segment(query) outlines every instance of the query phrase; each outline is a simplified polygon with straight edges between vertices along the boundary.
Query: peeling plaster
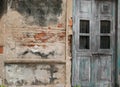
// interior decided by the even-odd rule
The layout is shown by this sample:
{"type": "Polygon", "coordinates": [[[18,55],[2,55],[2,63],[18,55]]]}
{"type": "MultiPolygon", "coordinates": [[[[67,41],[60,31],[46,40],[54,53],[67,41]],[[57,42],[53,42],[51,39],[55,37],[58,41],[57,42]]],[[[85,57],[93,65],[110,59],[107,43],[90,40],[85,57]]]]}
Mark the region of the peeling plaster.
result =
{"type": "Polygon", "coordinates": [[[62,78],[63,80],[65,73],[64,71],[65,67],[64,65],[56,64],[49,65],[47,64],[8,64],[5,66],[6,72],[6,81],[5,81],[8,86],[12,86],[14,85],[18,86],[31,85],[42,85],[57,84],[64,84],[64,81],[61,81],[62,78]]]}

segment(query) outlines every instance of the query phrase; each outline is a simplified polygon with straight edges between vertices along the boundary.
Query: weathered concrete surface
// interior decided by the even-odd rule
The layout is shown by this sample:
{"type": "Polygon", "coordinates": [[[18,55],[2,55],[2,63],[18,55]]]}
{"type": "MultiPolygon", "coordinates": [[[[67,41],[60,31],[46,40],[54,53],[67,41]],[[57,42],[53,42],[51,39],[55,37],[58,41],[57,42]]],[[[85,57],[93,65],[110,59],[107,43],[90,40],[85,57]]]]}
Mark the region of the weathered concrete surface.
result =
{"type": "Polygon", "coordinates": [[[36,45],[32,47],[24,46],[16,46],[13,48],[8,48],[4,51],[6,51],[6,57],[9,58],[23,58],[21,59],[29,58],[30,60],[30,58],[34,59],[38,58],[36,59],[42,59],[40,58],[45,59],[52,59],[50,58],[55,59],[65,59],[65,50],[64,52],[65,45],[61,43],[56,43],[58,42],[51,44],[36,45]]]}
{"type": "Polygon", "coordinates": [[[46,0],[30,0],[32,1],[26,0],[16,0],[18,1],[13,0],[9,0],[8,5],[7,18],[6,20],[9,24],[6,26],[13,27],[19,27],[34,26],[34,25],[37,26],[58,26],[59,24],[64,25],[65,25],[65,14],[66,0],[50,0],[52,1],[46,0]],[[12,17],[13,16],[15,17],[12,17]]]}
{"type": "Polygon", "coordinates": [[[4,74],[4,68],[3,70],[4,65],[3,58],[3,54],[0,54],[0,85],[3,84],[4,74]]]}
{"type": "Polygon", "coordinates": [[[21,27],[20,29],[10,29],[5,32],[7,33],[6,36],[5,44],[6,42],[5,48],[5,52],[6,58],[47,58],[45,59],[50,58],[65,59],[65,38],[66,34],[65,36],[65,31],[58,31],[46,29],[46,31],[41,29],[31,29],[33,28],[29,29],[25,29],[24,27],[24,31],[21,27]]]}
{"type": "Polygon", "coordinates": [[[71,61],[72,57],[71,53],[72,43],[72,36],[70,32],[72,32],[72,26],[70,26],[69,22],[72,17],[72,13],[73,9],[72,4],[73,4],[73,0],[67,0],[67,20],[66,25],[67,23],[66,30],[66,62],[67,60],[66,65],[66,87],[71,87],[71,78],[70,80],[71,76],[71,61]]]}
{"type": "Polygon", "coordinates": [[[65,85],[65,65],[55,64],[8,64],[5,66],[6,72],[6,80],[5,82],[8,86],[9,87],[16,85],[17,86],[22,86],[27,85],[25,86],[38,85],[47,85],[45,86],[50,85],[61,85],[61,87],[64,87],[65,85]]]}
{"type": "Polygon", "coordinates": [[[26,0],[17,0],[19,1],[10,0],[8,3],[8,7],[6,15],[3,15],[2,19],[1,19],[4,24],[5,24],[5,54],[6,58],[48,58],[65,59],[65,39],[66,35],[65,28],[65,18],[66,4],[66,0],[60,0],[56,2],[56,0],[53,0],[50,2],[46,0],[36,0],[38,1],[30,0],[32,1],[26,0]],[[49,19],[43,20],[42,21],[42,16],[45,16],[43,19],[44,19],[45,17],[49,19]],[[57,20],[55,23],[52,22],[54,18],[57,20]],[[36,13],[38,12],[42,12],[46,14],[46,16],[42,14],[43,13],[36,13]],[[46,23],[42,25],[41,24],[42,22],[46,23]],[[31,16],[33,20],[31,23],[31,16]],[[39,18],[38,14],[41,15],[39,18]],[[49,18],[49,16],[51,17],[53,18],[49,18]],[[38,5],[38,7],[35,6],[38,5]],[[42,7],[42,8],[39,7],[43,6],[42,7]],[[48,24],[51,23],[53,24],[48,24]],[[53,3],[54,1],[54,5],[53,3]],[[35,13],[34,11],[35,9],[35,13]]]}
{"type": "Polygon", "coordinates": [[[4,44],[4,25],[0,20],[0,46],[3,46],[4,44]]]}
{"type": "Polygon", "coordinates": [[[12,29],[5,32],[7,32],[5,43],[6,43],[5,50],[6,59],[7,58],[47,58],[45,59],[50,58],[56,58],[65,59],[65,32],[63,31],[55,31],[52,30],[48,31],[50,30],[43,31],[42,29],[32,30],[25,29],[23,30],[21,29],[20,31],[19,29],[17,30],[12,29]]]}
{"type": "Polygon", "coordinates": [[[71,65],[71,56],[68,54],[70,49],[68,47],[68,36],[67,32],[69,31],[68,23],[67,23],[69,18],[71,18],[72,14],[72,0],[68,1],[68,3],[67,4],[67,0],[10,0],[6,3],[7,0],[1,0],[1,2],[0,3],[2,7],[0,8],[2,13],[0,16],[0,48],[0,53],[2,53],[2,58],[0,58],[1,63],[0,68],[0,70],[4,70],[0,73],[1,78],[2,83],[7,85],[10,87],[14,87],[18,86],[25,87],[32,87],[36,86],[43,87],[70,87],[71,65]],[[6,63],[6,61],[11,61],[11,63],[6,63]],[[28,63],[30,64],[25,64],[24,61],[28,63]],[[39,60],[36,64],[35,60],[36,61],[39,60]],[[4,7],[2,3],[3,1],[4,5],[4,7]],[[13,60],[15,64],[12,63],[13,60]],[[3,81],[2,80],[6,79],[7,80],[3,81]],[[21,62],[22,59],[23,62],[21,62]],[[34,63],[31,62],[34,61],[34,63]],[[18,63],[19,60],[20,62],[18,63]]]}

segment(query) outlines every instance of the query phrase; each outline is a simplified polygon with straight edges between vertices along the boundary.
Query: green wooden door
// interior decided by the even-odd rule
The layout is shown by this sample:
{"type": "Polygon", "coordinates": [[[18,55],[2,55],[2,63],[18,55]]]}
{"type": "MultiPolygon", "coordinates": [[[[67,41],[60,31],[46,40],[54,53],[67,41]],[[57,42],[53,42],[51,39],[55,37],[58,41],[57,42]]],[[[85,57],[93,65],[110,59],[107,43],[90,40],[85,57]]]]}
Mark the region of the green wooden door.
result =
{"type": "Polygon", "coordinates": [[[73,21],[73,47],[72,51],[73,53],[72,72],[72,86],[76,86],[77,85],[81,87],[113,87],[114,85],[114,62],[115,40],[115,0],[74,0],[73,21]]]}

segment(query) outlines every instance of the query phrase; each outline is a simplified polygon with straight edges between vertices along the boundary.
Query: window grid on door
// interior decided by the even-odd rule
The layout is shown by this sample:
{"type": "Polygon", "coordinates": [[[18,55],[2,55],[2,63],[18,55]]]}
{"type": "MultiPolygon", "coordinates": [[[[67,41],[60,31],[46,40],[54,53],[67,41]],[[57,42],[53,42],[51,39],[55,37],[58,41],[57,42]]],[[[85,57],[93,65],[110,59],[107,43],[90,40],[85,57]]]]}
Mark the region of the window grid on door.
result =
{"type": "Polygon", "coordinates": [[[110,49],[111,42],[111,38],[110,40],[111,36],[110,38],[111,30],[111,22],[108,20],[100,20],[100,49],[110,49]]]}
{"type": "Polygon", "coordinates": [[[90,34],[89,36],[90,30],[90,21],[88,20],[80,20],[80,24],[79,27],[80,25],[79,30],[79,49],[90,49],[90,34]]]}

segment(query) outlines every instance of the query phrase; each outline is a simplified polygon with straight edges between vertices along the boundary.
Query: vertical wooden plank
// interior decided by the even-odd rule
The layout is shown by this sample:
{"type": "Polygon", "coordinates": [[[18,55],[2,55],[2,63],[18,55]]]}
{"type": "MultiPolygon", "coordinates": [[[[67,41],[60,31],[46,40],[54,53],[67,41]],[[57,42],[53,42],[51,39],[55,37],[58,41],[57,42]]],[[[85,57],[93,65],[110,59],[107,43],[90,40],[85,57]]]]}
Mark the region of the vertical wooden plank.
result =
{"type": "Polygon", "coordinates": [[[74,86],[77,85],[88,87],[89,87],[90,83],[90,79],[91,75],[90,77],[91,73],[91,69],[90,65],[91,67],[90,63],[91,65],[90,61],[90,57],[80,56],[82,57],[77,57],[77,58],[73,60],[73,67],[74,65],[73,70],[73,74],[72,72],[73,76],[73,82],[74,86]]]}
{"type": "Polygon", "coordinates": [[[117,53],[117,57],[118,61],[117,59],[118,63],[117,61],[118,65],[118,83],[120,87],[120,0],[118,0],[118,21],[117,19],[118,23],[118,37],[117,35],[118,39],[117,44],[118,44],[117,53]]]}
{"type": "Polygon", "coordinates": [[[88,57],[80,57],[79,62],[79,75],[80,81],[86,82],[90,82],[90,69],[91,71],[90,66],[90,58],[88,57]]]}
{"type": "Polygon", "coordinates": [[[106,56],[96,55],[98,56],[94,56],[93,61],[94,66],[92,70],[94,71],[92,72],[94,77],[93,80],[93,81],[95,85],[95,87],[112,87],[112,83],[113,85],[112,80],[112,57],[110,56],[106,56]]]}

